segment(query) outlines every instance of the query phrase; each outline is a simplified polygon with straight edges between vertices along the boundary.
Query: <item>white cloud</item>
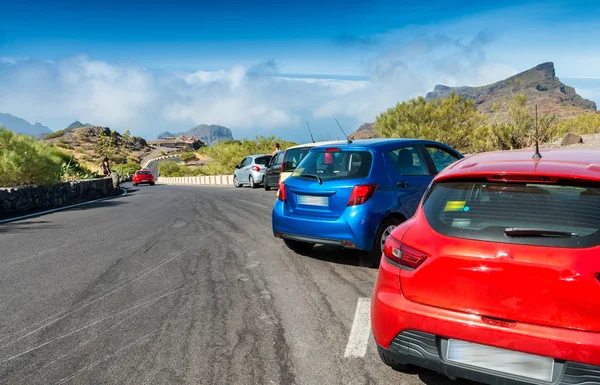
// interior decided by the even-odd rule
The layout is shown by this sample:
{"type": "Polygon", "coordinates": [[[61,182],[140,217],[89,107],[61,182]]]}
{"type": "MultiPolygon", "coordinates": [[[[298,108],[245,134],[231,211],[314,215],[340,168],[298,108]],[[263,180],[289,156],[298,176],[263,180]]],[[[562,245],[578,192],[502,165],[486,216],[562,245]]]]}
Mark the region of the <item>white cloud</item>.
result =
{"type": "Polygon", "coordinates": [[[363,123],[373,121],[378,114],[400,101],[426,93],[439,83],[450,85],[477,85],[499,80],[515,73],[514,69],[499,63],[489,63],[485,57],[485,50],[490,41],[489,35],[481,34],[466,40],[453,39],[441,34],[432,35],[422,34],[410,41],[391,34],[384,39],[385,44],[369,61],[370,80],[324,79],[320,77],[295,78],[278,75],[276,63],[271,61],[251,67],[237,65],[214,71],[201,70],[185,73],[154,72],[133,64],[110,63],[79,56],[53,62],[28,60],[0,61],[0,112],[6,112],[59,129],[77,119],[122,130],[131,129],[133,133],[151,138],[161,131],[181,131],[201,123],[219,124],[231,127],[236,137],[275,133],[296,140],[305,136],[305,122],[310,121],[315,132],[331,130],[337,132],[332,118],[338,118],[349,132],[363,123]]]}

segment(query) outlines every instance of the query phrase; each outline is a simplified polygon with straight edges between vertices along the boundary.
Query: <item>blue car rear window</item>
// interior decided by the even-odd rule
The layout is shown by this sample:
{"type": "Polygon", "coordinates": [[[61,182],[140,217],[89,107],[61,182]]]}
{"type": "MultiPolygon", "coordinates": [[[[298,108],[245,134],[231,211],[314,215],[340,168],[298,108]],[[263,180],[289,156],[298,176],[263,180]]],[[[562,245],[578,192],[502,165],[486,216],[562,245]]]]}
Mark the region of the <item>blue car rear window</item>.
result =
{"type": "Polygon", "coordinates": [[[317,175],[323,182],[328,181],[363,178],[369,175],[372,163],[372,154],[368,151],[339,151],[333,152],[311,151],[302,161],[294,171],[291,177],[301,177],[309,175],[317,175]]]}

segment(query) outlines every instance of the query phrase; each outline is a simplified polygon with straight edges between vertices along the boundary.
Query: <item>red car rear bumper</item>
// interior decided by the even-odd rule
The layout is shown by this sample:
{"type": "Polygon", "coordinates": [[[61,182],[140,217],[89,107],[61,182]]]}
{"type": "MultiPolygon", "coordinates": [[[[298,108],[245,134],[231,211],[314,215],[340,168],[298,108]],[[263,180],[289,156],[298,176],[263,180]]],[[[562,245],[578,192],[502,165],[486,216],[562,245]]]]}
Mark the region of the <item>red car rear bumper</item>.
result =
{"type": "Polygon", "coordinates": [[[377,344],[387,350],[396,337],[403,331],[418,331],[441,337],[457,339],[507,349],[554,358],[559,360],[572,361],[591,365],[600,366],[600,333],[520,323],[506,325],[485,319],[478,315],[447,310],[417,303],[408,300],[401,294],[398,268],[390,264],[384,258],[381,262],[379,273],[374,291],[371,308],[371,318],[372,330],[377,344]]]}

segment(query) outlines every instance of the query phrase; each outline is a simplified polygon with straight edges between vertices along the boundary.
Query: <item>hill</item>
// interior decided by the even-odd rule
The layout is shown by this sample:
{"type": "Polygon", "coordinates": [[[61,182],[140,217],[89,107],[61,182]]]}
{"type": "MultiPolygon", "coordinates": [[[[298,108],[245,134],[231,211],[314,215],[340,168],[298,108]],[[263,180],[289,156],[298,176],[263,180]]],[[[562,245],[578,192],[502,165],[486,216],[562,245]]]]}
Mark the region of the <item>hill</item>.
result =
{"type": "Polygon", "coordinates": [[[54,145],[73,155],[78,161],[93,170],[97,169],[97,165],[101,162],[102,157],[101,142],[104,140],[111,145],[108,151],[114,163],[121,163],[125,161],[129,163],[139,163],[152,149],[142,137],[130,137],[127,142],[125,137],[119,133],[107,127],[95,126],[81,126],[77,128],[61,130],[45,137],[43,141],[54,145]]]}
{"type": "Polygon", "coordinates": [[[7,113],[0,113],[0,125],[16,133],[23,134],[34,137],[42,137],[53,132],[51,129],[39,123],[32,124],[25,120],[7,113]]]}
{"type": "Polygon", "coordinates": [[[81,127],[92,127],[93,125],[89,123],[86,123],[84,124],[78,121],[75,121],[68,126],[67,125],[66,130],[70,130],[81,127]]]}
{"type": "MultiPolygon", "coordinates": [[[[505,107],[508,101],[517,94],[525,94],[527,98],[527,106],[531,111],[537,103],[540,115],[551,114],[559,118],[571,118],[584,113],[596,112],[597,107],[594,102],[583,98],[576,93],[575,89],[561,82],[555,74],[555,69],[552,62],[542,64],[501,81],[489,85],[478,87],[463,86],[459,87],[450,87],[443,85],[436,85],[433,91],[426,94],[426,100],[431,101],[449,97],[453,92],[465,98],[474,100],[478,111],[487,115],[494,121],[502,121],[506,119],[507,112],[505,107]]],[[[364,123],[357,131],[350,135],[350,139],[364,139],[378,137],[373,123],[364,123]]]]}
{"type": "Polygon", "coordinates": [[[376,138],[377,134],[374,127],[374,123],[363,123],[358,129],[358,130],[349,135],[349,139],[351,140],[368,139],[376,138]]]}
{"type": "Polygon", "coordinates": [[[596,104],[592,101],[583,98],[577,94],[574,88],[564,84],[556,77],[553,62],[547,62],[501,81],[489,85],[478,87],[450,87],[442,85],[435,86],[434,91],[427,94],[425,99],[429,101],[447,97],[454,93],[475,101],[478,111],[491,115],[503,115],[503,110],[497,107],[504,104],[513,96],[523,92],[527,97],[529,107],[538,104],[540,114],[553,114],[560,118],[574,116],[584,112],[591,112],[596,110],[596,104]]]}
{"type": "Polygon", "coordinates": [[[229,128],[218,125],[211,125],[201,124],[187,131],[178,133],[164,132],[158,135],[157,139],[163,139],[169,137],[177,137],[182,135],[187,137],[191,137],[193,136],[210,146],[222,141],[233,140],[232,132],[229,128]]]}

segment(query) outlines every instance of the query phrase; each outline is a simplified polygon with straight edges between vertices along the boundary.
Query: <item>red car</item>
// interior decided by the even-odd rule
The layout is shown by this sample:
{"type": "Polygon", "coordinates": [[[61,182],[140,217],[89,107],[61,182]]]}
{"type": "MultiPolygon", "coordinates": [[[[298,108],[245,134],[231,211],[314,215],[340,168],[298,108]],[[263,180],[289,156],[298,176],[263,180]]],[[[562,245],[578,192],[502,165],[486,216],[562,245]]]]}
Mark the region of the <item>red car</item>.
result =
{"type": "Polygon", "coordinates": [[[151,185],[155,184],[154,176],[153,175],[150,171],[146,170],[140,170],[136,171],[132,179],[133,185],[136,186],[139,184],[143,183],[147,183],[151,185]]]}
{"type": "Polygon", "coordinates": [[[513,151],[479,154],[460,160],[437,175],[426,192],[414,217],[398,226],[386,241],[372,300],[371,315],[372,329],[381,358],[387,364],[398,369],[410,364],[444,373],[452,378],[464,378],[490,384],[600,384],[600,151],[544,150],[541,159],[532,159],[533,151],[513,151]]]}

